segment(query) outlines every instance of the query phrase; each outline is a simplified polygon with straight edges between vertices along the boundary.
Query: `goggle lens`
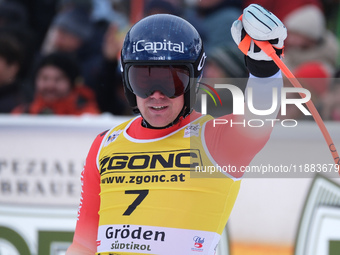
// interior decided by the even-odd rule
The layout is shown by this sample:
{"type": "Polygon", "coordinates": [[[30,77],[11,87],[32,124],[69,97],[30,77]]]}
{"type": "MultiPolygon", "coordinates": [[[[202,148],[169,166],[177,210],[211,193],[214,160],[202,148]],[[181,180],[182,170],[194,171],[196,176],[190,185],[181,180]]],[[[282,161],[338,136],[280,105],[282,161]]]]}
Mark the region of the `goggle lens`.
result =
{"type": "Polygon", "coordinates": [[[156,91],[160,91],[166,96],[170,98],[175,98],[185,93],[185,92],[189,85],[190,81],[190,71],[188,67],[184,65],[165,65],[167,66],[159,65],[152,66],[137,65],[133,65],[128,68],[128,72],[127,77],[131,88],[134,94],[142,98],[146,98],[153,94],[156,91]]]}

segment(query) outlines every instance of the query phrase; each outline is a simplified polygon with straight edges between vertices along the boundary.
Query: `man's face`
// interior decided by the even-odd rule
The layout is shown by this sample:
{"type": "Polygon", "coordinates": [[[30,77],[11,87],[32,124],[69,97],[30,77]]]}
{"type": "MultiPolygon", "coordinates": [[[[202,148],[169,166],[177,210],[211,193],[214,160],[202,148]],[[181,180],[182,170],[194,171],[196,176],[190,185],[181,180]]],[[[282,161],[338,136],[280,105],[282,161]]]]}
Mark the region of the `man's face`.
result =
{"type": "Polygon", "coordinates": [[[162,127],[166,126],[175,120],[181,111],[183,107],[184,103],[184,95],[179,96],[175,98],[169,98],[164,95],[159,91],[155,91],[154,93],[145,99],[140,97],[136,96],[137,100],[137,105],[143,117],[148,123],[154,127],[162,127]]]}
{"type": "Polygon", "coordinates": [[[19,67],[17,63],[9,64],[6,60],[6,59],[0,56],[0,88],[2,85],[6,85],[12,82],[17,73],[19,69],[19,67]]]}
{"type": "Polygon", "coordinates": [[[285,44],[287,49],[292,48],[301,49],[305,50],[309,49],[313,47],[317,44],[317,41],[307,37],[299,33],[295,32],[289,32],[288,35],[287,39],[285,40],[285,44]]]}
{"type": "Polygon", "coordinates": [[[71,88],[71,84],[69,80],[61,70],[56,67],[52,66],[45,66],[40,69],[37,75],[36,80],[36,93],[41,95],[45,101],[49,102],[53,102],[64,98],[70,94],[71,88]]]}

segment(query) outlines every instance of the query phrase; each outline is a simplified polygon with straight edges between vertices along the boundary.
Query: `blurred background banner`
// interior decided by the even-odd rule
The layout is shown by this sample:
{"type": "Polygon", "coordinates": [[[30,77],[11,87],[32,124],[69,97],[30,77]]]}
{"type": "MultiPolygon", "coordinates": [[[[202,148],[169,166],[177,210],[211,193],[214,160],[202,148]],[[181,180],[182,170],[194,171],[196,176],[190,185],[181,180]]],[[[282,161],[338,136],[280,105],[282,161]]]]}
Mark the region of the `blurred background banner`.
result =
{"type": "Polygon", "coordinates": [[[125,118],[116,118],[108,119],[101,117],[92,118],[62,117],[14,117],[14,118],[3,116],[0,120],[0,138],[1,142],[0,155],[0,190],[1,194],[0,198],[0,202],[5,203],[35,205],[74,206],[79,202],[80,188],[80,176],[87,153],[96,135],[119,123],[125,118]]]}
{"type": "MultiPolygon", "coordinates": [[[[130,117],[113,117],[109,115],[73,117],[61,116],[13,116],[1,115],[0,121],[0,255],[28,254],[37,255],[62,255],[71,242],[75,225],[80,194],[80,175],[86,155],[92,142],[96,135],[128,119],[130,117]]],[[[277,124],[267,145],[252,161],[251,166],[271,166],[282,169],[291,165],[296,168],[296,172],[284,173],[277,171],[264,171],[256,173],[246,173],[239,195],[228,224],[228,237],[225,244],[230,241],[231,254],[242,254],[235,251],[255,250],[253,245],[268,247],[280,247],[287,252],[281,254],[292,254],[300,221],[310,188],[317,174],[321,175],[335,183],[340,184],[337,170],[332,168],[333,161],[323,138],[316,124],[310,121],[299,121],[297,127],[287,128],[277,124]],[[312,170],[312,164],[327,164],[327,172],[322,173],[318,170],[312,170]]],[[[337,148],[340,146],[340,122],[325,122],[337,148]]],[[[328,212],[320,211],[320,215],[334,215],[336,208],[328,212]]]]}
{"type": "Polygon", "coordinates": [[[340,227],[340,185],[333,182],[320,176],[316,177],[309,191],[300,221],[295,248],[295,255],[310,254],[327,254],[331,255],[339,253],[340,237],[340,233],[338,230],[340,227]]]}
{"type": "Polygon", "coordinates": [[[80,180],[80,175],[86,155],[96,135],[127,119],[125,118],[87,117],[68,117],[24,116],[18,117],[0,116],[0,251],[0,255],[63,255],[71,243],[75,227],[81,187],[80,180]]]}
{"type": "MultiPolygon", "coordinates": [[[[96,135],[132,117],[133,113],[124,97],[119,60],[124,37],[129,29],[141,18],[155,13],[168,13],[185,18],[198,30],[202,38],[207,57],[202,79],[237,79],[248,80],[248,71],[244,64],[244,57],[235,44],[230,33],[231,24],[242,14],[243,9],[252,3],[258,3],[281,19],[288,30],[283,61],[312,94],[312,100],[325,123],[338,151],[340,147],[340,2],[335,0],[97,0],[58,0],[50,1],[0,0],[0,255],[63,255],[72,240],[80,197],[80,175],[86,155],[96,135]]],[[[297,119],[297,127],[284,127],[282,117],[276,125],[268,143],[252,162],[242,181],[240,192],[217,253],[225,255],[284,255],[321,254],[334,255],[339,253],[339,202],[337,196],[340,181],[336,166],[319,129],[314,121],[301,116],[301,112],[295,107],[290,113],[289,119],[297,119]],[[314,253],[307,253],[313,248],[314,253]]],[[[231,112],[214,106],[208,97],[209,110],[216,110],[219,116],[231,112]]],[[[222,93],[223,105],[228,106],[232,102],[226,93],[222,93]]],[[[285,88],[291,84],[284,78],[285,88]]],[[[238,86],[244,89],[245,83],[238,86]]]]}
{"type": "Polygon", "coordinates": [[[25,254],[29,255],[34,254],[43,255],[58,255],[65,254],[66,250],[72,241],[75,224],[75,212],[74,208],[56,207],[29,206],[25,205],[6,205],[2,204],[0,210],[0,254],[5,255],[21,255],[25,254]]]}

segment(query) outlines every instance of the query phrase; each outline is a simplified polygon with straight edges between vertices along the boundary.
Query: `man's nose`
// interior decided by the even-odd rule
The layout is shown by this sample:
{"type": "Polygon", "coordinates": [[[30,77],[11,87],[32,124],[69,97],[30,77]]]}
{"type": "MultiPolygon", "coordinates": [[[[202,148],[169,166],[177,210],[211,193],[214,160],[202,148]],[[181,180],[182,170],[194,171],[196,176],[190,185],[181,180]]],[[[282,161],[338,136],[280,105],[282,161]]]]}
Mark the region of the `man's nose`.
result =
{"type": "Polygon", "coordinates": [[[156,99],[164,98],[166,96],[160,91],[155,91],[149,96],[156,99]]]}

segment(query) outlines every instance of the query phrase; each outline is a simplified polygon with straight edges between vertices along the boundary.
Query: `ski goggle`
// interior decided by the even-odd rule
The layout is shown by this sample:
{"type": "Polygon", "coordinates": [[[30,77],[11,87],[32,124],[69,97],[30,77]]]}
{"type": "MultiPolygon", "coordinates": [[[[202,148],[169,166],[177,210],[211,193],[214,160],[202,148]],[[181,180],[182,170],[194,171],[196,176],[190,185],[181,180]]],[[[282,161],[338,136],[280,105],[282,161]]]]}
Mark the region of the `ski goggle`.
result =
{"type": "Polygon", "coordinates": [[[155,91],[159,91],[166,96],[170,98],[175,98],[179,96],[184,94],[190,86],[190,80],[191,74],[189,66],[183,65],[131,65],[127,67],[127,72],[126,77],[130,87],[133,93],[138,96],[142,98],[146,98],[153,94],[155,91]]]}

